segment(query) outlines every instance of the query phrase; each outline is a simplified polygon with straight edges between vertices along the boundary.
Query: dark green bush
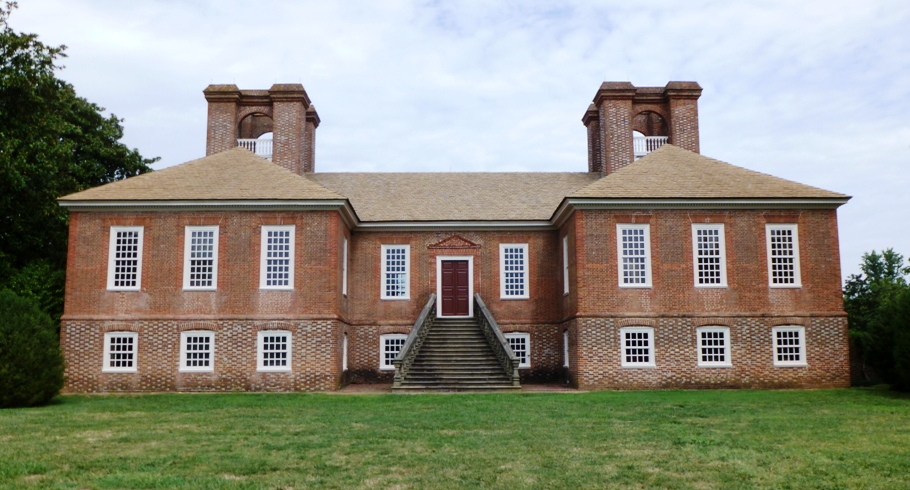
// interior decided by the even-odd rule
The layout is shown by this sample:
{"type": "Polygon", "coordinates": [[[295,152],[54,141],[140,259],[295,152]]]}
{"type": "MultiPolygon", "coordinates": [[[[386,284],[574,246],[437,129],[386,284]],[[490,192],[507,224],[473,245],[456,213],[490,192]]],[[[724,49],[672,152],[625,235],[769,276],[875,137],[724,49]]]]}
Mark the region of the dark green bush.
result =
{"type": "Polygon", "coordinates": [[[33,299],[20,297],[10,290],[0,290],[0,407],[21,407],[45,404],[58,394],[63,385],[63,359],[60,349],[56,326],[53,321],[38,305],[33,299]]]}
{"type": "Polygon", "coordinates": [[[893,345],[892,343],[893,369],[886,375],[893,388],[902,391],[910,391],[910,290],[905,290],[887,305],[884,322],[892,333],[893,345]]]}

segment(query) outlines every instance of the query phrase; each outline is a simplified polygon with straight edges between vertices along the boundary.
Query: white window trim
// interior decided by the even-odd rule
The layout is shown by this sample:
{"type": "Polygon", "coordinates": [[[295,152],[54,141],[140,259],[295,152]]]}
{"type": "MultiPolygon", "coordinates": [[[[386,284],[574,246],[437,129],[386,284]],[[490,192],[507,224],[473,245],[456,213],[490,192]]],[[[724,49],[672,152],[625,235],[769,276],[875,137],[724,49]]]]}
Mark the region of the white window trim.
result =
{"type": "Polygon", "coordinates": [[[731,349],[730,328],[723,326],[704,326],[696,328],[697,361],[699,367],[713,368],[728,368],[732,367],[731,349]],[[702,351],[701,332],[724,332],[724,354],[725,362],[706,362],[702,360],[702,351]]]}
{"type": "Polygon", "coordinates": [[[653,273],[651,263],[650,230],[650,224],[617,224],[617,255],[618,277],[618,283],[620,288],[652,288],[652,277],[653,273]],[[646,283],[640,284],[626,284],[623,282],[622,229],[643,229],[644,233],[645,247],[646,251],[645,260],[646,273],[645,278],[646,283]]]}
{"type": "Polygon", "coordinates": [[[521,244],[506,244],[500,244],[499,264],[500,264],[500,296],[502,300],[521,300],[530,298],[529,289],[529,249],[527,243],[521,244]],[[507,296],[506,291],[505,248],[522,248],[524,261],[523,280],[523,286],[524,295],[517,295],[507,296]]]}
{"type": "Polygon", "coordinates": [[[564,359],[563,368],[570,368],[569,355],[569,333],[567,329],[563,333],[563,355],[564,359]]]}
{"type": "Polygon", "coordinates": [[[348,238],[344,237],[343,241],[342,274],[342,294],[347,297],[348,291],[348,238]]]}
{"type": "Polygon", "coordinates": [[[408,336],[407,334],[380,334],[379,357],[379,362],[380,370],[387,371],[394,370],[395,368],[394,364],[386,365],[384,364],[386,351],[386,340],[397,339],[406,340],[408,336]]]}
{"type": "Polygon", "coordinates": [[[285,330],[262,330],[257,332],[257,372],[288,372],[292,371],[293,347],[293,336],[291,331],[285,330]],[[288,345],[287,352],[287,366],[264,366],[264,337],[270,335],[287,335],[287,341],[288,345]]]}
{"type": "Polygon", "coordinates": [[[262,226],[261,230],[260,247],[261,251],[260,256],[260,289],[269,290],[290,290],[294,289],[295,264],[295,231],[296,225],[274,225],[272,226],[262,226]],[[289,260],[289,276],[288,285],[274,286],[270,286],[266,285],[267,279],[267,235],[269,231],[281,231],[284,230],[289,230],[290,247],[289,260]]]}
{"type": "Polygon", "coordinates": [[[563,266],[563,275],[564,291],[564,295],[568,295],[570,291],[569,276],[569,265],[568,242],[568,237],[567,235],[563,237],[562,244],[563,266]]]}
{"type": "Polygon", "coordinates": [[[520,332],[512,332],[503,334],[507,342],[511,339],[524,339],[526,348],[526,361],[520,363],[518,367],[520,369],[529,369],[531,366],[531,342],[530,333],[520,332]]]}
{"type": "Polygon", "coordinates": [[[103,358],[102,373],[136,373],[138,369],[138,332],[116,331],[113,332],[105,332],[103,340],[103,358]],[[133,337],[133,367],[129,368],[119,367],[110,367],[110,337],[133,337]]]}
{"type": "Polygon", "coordinates": [[[348,371],[348,337],[346,333],[343,336],[343,341],[342,364],[342,371],[348,371]]]}
{"type": "Polygon", "coordinates": [[[217,290],[218,266],[219,238],[219,226],[185,226],[185,233],[184,262],[184,271],[183,290],[217,290]],[[212,279],[212,286],[190,286],[190,270],[192,234],[193,231],[213,231],[213,256],[212,279]]]}
{"type": "Polygon", "coordinates": [[[772,353],[774,366],[779,367],[803,367],[807,366],[807,344],[804,326],[797,326],[781,326],[773,327],[771,335],[772,341],[772,353]],[[778,361],[777,356],[777,333],[780,331],[798,331],[800,340],[800,353],[801,361],[778,361]]]}
{"type": "Polygon", "coordinates": [[[180,357],[179,372],[214,372],[215,354],[215,335],[213,331],[203,330],[199,331],[185,331],[181,332],[180,345],[180,357]],[[209,337],[211,349],[210,354],[210,366],[206,367],[190,367],[186,366],[187,356],[187,338],[191,336],[196,336],[200,337],[205,336],[209,337]]]}
{"type": "Polygon", "coordinates": [[[724,288],[728,287],[726,262],[727,258],[725,247],[725,229],[724,224],[692,224],[693,266],[694,284],[696,288],[724,288]],[[720,257],[720,284],[703,284],[699,283],[698,268],[698,237],[697,232],[700,230],[719,230],[718,234],[720,257]]]}
{"type": "Polygon", "coordinates": [[[410,300],[411,259],[410,252],[410,244],[388,244],[386,245],[381,245],[381,255],[380,259],[381,275],[380,290],[382,300],[410,300]],[[405,279],[406,288],[404,296],[387,296],[386,287],[385,288],[387,276],[386,251],[391,248],[405,248],[405,279]]]}
{"type": "Polygon", "coordinates": [[[107,284],[107,289],[113,291],[137,291],[141,290],[143,262],[144,226],[111,226],[109,231],[110,235],[109,240],[109,254],[107,284]],[[114,287],[116,235],[117,231],[138,231],[137,267],[136,286],[130,287],[126,287],[122,286],[118,287],[114,287]]]}
{"type": "Polygon", "coordinates": [[[437,297],[437,301],[441,302],[442,295],[442,261],[468,261],[469,301],[469,312],[467,316],[443,316],[441,303],[440,302],[436,310],[437,318],[472,318],[474,315],[474,273],[474,256],[437,256],[436,265],[436,282],[437,286],[436,291],[437,297]]]}
{"type": "Polygon", "coordinates": [[[767,263],[768,283],[770,288],[801,288],[801,279],[800,258],[799,243],[798,224],[766,224],[766,247],[767,263]],[[773,284],[772,260],[771,249],[771,229],[789,229],[793,231],[794,284],[773,284]]]}
{"type": "Polygon", "coordinates": [[[621,359],[621,367],[626,368],[652,368],[656,367],[655,357],[656,351],[655,344],[654,331],[654,327],[623,327],[619,329],[619,335],[621,359]],[[630,363],[626,361],[626,357],[625,334],[628,332],[649,332],[649,362],[645,363],[630,363]]]}

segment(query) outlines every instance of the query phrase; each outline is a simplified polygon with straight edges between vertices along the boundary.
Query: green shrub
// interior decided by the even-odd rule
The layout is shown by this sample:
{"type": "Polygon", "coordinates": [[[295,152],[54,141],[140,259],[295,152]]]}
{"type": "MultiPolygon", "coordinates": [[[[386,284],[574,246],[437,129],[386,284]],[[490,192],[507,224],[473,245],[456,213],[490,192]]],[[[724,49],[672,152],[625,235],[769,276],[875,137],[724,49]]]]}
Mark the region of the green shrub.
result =
{"type": "Polygon", "coordinates": [[[910,290],[905,290],[887,306],[887,321],[893,334],[893,345],[892,349],[894,366],[889,381],[895,389],[902,391],[910,391],[910,290]]]}
{"type": "Polygon", "coordinates": [[[63,360],[59,345],[56,326],[53,321],[38,305],[34,300],[21,297],[9,290],[0,290],[0,407],[17,407],[32,406],[46,403],[58,394],[63,385],[63,360]]]}

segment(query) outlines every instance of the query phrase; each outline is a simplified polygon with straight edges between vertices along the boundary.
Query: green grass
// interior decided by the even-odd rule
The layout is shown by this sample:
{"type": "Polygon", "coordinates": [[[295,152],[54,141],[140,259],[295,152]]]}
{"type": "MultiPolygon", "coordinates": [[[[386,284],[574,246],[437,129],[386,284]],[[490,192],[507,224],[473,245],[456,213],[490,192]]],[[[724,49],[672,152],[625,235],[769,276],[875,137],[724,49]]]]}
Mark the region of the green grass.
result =
{"type": "Polygon", "coordinates": [[[829,391],[695,391],[526,394],[403,395],[201,394],[90,397],[66,396],[49,406],[35,409],[0,410],[0,487],[85,488],[698,488],[910,488],[910,399],[871,388],[829,391]]]}

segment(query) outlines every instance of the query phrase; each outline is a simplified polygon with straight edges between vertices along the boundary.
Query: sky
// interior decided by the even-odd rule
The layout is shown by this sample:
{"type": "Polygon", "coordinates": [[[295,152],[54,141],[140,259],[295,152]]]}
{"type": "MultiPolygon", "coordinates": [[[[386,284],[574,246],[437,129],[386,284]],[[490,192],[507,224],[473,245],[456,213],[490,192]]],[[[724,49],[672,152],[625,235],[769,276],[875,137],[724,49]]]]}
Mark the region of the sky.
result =
{"type": "Polygon", "coordinates": [[[302,83],[322,120],[316,134],[316,172],[361,171],[587,171],[586,131],[580,120],[602,81],[629,81],[638,86],[663,86],[669,81],[697,81],[704,89],[699,104],[701,154],[739,166],[853,196],[838,212],[843,277],[858,272],[862,253],[891,247],[910,256],[910,1],[892,1],[580,1],[399,1],[69,0],[22,0],[9,21],[14,30],[37,33],[45,44],[68,46],[59,77],[74,85],[77,93],[123,119],[124,143],[148,157],[161,157],[157,170],[205,156],[206,107],[202,91],[208,84],[236,84],[242,89],[266,89],[275,83],[302,83]]]}

